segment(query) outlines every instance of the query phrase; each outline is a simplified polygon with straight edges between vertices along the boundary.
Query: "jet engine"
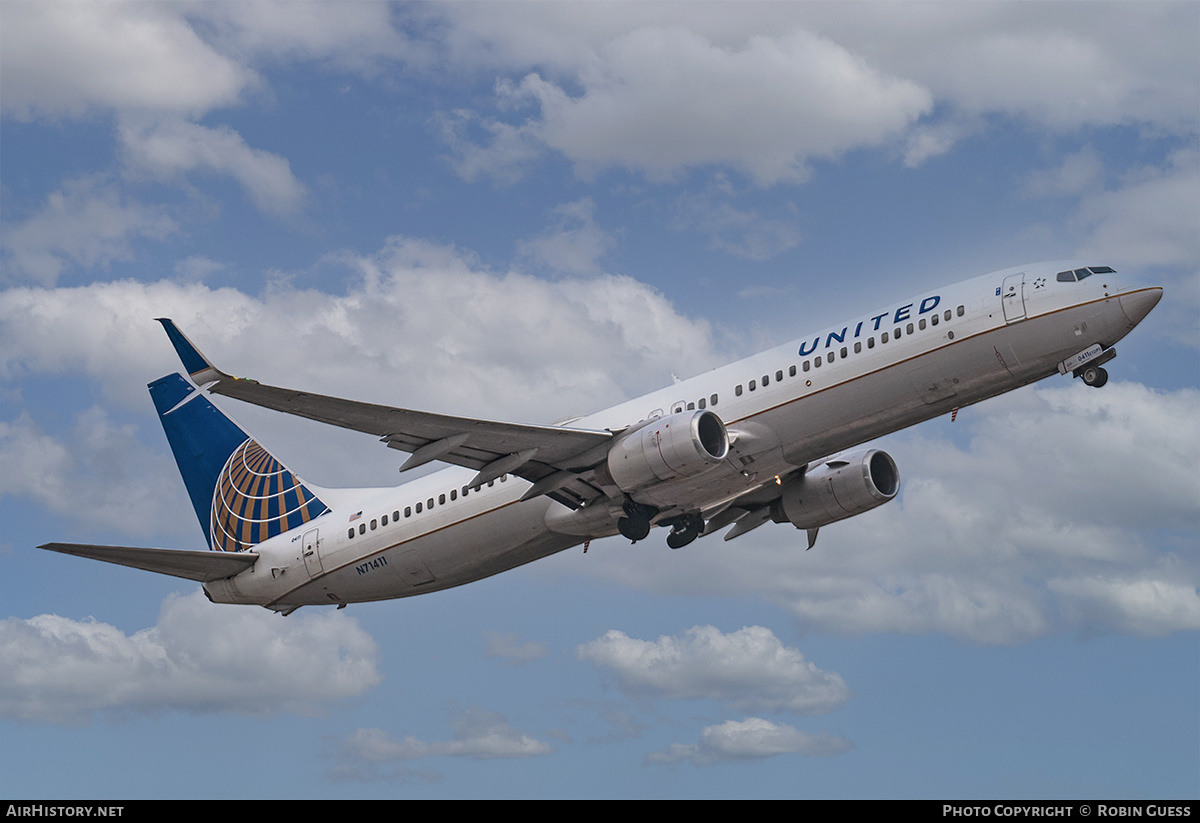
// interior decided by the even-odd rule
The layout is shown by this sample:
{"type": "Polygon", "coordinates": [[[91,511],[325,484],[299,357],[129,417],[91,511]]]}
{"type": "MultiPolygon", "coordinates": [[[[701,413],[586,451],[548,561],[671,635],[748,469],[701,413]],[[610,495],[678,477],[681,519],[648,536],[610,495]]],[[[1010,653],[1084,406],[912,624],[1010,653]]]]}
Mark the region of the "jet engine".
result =
{"type": "Polygon", "coordinates": [[[601,480],[611,480],[612,484],[627,493],[636,491],[662,482],[696,475],[724,461],[729,451],[729,438],[724,424],[716,413],[710,410],[692,410],[651,419],[621,435],[611,447],[606,460],[597,470],[598,474],[607,474],[601,480]]]}
{"type": "Polygon", "coordinates": [[[894,498],[899,490],[899,473],[895,462],[885,451],[873,449],[836,456],[809,470],[801,477],[785,485],[779,498],[771,504],[772,521],[779,523],[789,522],[801,529],[814,529],[872,509],[894,498]]]}

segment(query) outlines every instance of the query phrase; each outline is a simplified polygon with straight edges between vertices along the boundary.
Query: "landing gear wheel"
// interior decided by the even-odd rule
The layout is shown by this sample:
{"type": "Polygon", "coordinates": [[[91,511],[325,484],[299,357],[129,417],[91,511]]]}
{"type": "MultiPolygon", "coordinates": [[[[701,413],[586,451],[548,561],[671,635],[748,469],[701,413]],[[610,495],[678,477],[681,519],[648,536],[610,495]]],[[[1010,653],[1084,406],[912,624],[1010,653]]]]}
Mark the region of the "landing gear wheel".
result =
{"type": "Polygon", "coordinates": [[[623,510],[627,516],[619,519],[617,524],[619,532],[625,537],[635,543],[647,537],[650,531],[652,518],[657,514],[659,510],[651,506],[640,504],[628,497],[623,504],[623,510]]]}
{"type": "Polygon", "coordinates": [[[1106,384],[1109,376],[1107,372],[1103,367],[1097,366],[1090,366],[1084,368],[1080,374],[1081,378],[1086,385],[1096,388],[1100,388],[1106,384]]]}
{"type": "Polygon", "coordinates": [[[647,537],[652,526],[647,518],[632,517],[634,518],[620,518],[617,524],[620,534],[635,543],[647,537]]]}
{"type": "Polygon", "coordinates": [[[697,538],[704,528],[704,521],[699,515],[690,514],[682,517],[675,524],[666,541],[669,548],[673,549],[679,549],[689,544],[697,538]]]}

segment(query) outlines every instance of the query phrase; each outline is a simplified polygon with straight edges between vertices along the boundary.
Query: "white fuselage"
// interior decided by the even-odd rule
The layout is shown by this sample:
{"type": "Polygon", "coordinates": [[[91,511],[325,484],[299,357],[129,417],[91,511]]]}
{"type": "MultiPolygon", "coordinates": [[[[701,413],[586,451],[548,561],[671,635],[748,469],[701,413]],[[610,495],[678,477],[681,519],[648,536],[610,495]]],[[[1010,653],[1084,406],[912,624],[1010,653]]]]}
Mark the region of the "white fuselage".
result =
{"type": "MultiPolygon", "coordinates": [[[[706,511],[822,457],[1054,374],[1060,362],[1096,343],[1111,346],[1135,326],[1157,301],[1162,289],[1148,288],[1117,292],[1114,273],[1096,274],[1077,282],[1057,282],[1055,273],[1081,264],[1045,263],[1002,271],[926,293],[570,423],[581,428],[620,430],[645,419],[695,408],[710,408],[728,425],[733,441],[727,460],[697,475],[652,486],[633,497],[663,512],[706,511]]],[[[318,490],[332,511],[301,527],[257,545],[258,562],[235,577],[206,584],[206,591],[216,602],[255,603],[284,611],[305,604],[340,604],[408,596],[464,584],[552,554],[591,538],[615,533],[620,504],[593,506],[575,512],[544,496],[521,502],[531,484],[511,475],[463,492],[475,472],[455,466],[389,489],[318,490]]]]}

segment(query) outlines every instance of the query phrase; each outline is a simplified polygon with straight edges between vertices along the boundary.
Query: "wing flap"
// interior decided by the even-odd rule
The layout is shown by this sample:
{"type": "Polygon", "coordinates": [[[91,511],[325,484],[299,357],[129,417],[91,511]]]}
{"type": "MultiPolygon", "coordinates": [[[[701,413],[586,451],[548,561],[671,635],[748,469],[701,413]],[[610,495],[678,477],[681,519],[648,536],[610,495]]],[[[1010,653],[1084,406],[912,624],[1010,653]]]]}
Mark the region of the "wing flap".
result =
{"type": "Polygon", "coordinates": [[[85,544],[47,543],[37,548],[93,559],[201,582],[208,582],[230,577],[250,567],[258,559],[258,554],[253,552],[194,551],[85,544]]]}

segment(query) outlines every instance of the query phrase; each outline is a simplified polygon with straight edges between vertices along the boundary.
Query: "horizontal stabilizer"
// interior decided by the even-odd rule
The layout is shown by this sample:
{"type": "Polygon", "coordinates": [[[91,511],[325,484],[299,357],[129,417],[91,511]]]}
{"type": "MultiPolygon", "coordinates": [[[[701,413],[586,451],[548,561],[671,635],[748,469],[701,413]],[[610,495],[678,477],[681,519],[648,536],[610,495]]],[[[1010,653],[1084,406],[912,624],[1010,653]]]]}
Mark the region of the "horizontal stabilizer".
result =
{"type": "Polygon", "coordinates": [[[258,559],[258,554],[253,552],[195,551],[83,544],[47,543],[37,548],[94,559],[201,582],[208,582],[230,577],[251,566],[258,559]]]}

